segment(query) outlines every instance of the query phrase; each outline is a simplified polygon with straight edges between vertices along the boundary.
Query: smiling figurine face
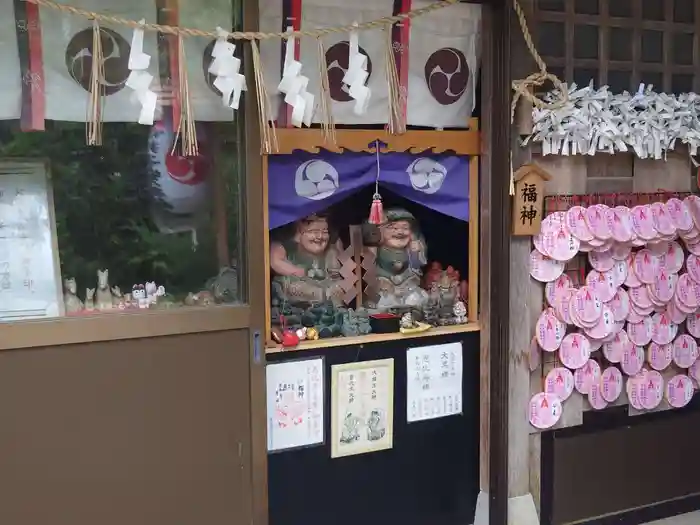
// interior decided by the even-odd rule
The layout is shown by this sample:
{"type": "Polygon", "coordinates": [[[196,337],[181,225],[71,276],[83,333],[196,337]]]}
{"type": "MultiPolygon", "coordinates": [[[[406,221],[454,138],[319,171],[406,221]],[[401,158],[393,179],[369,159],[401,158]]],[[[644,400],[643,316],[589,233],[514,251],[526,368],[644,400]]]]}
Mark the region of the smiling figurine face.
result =
{"type": "Polygon", "coordinates": [[[382,244],[383,244],[393,249],[403,249],[407,248],[412,239],[412,230],[410,222],[407,220],[397,220],[386,225],[381,228],[382,234],[382,244]]]}
{"type": "Polygon", "coordinates": [[[324,253],[328,247],[330,237],[328,221],[323,217],[313,216],[298,222],[295,239],[304,251],[313,255],[320,255],[324,253]]]}

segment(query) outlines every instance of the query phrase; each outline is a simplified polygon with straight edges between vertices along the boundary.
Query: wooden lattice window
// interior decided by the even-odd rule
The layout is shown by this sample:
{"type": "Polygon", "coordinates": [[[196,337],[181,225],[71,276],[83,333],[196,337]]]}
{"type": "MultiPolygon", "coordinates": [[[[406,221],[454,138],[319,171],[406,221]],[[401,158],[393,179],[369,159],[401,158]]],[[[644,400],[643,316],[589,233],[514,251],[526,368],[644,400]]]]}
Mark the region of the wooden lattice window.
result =
{"type": "Polygon", "coordinates": [[[700,0],[535,0],[535,31],[538,48],[552,73],[569,82],[585,85],[592,79],[596,86],[609,85],[614,92],[636,91],[640,83],[653,84],[655,90],[669,93],[700,92],[700,45],[697,36],[700,32],[700,0]]]}

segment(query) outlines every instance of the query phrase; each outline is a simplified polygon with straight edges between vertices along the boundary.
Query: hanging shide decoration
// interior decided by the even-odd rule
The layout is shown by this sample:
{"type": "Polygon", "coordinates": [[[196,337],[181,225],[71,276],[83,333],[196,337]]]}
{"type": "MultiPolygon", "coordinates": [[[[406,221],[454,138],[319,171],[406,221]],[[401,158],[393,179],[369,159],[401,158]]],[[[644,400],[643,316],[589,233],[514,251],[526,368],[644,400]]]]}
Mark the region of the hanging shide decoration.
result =
{"type": "Polygon", "coordinates": [[[98,146],[102,145],[102,135],[103,117],[102,112],[105,92],[104,88],[105,84],[104,57],[102,48],[101,33],[100,27],[97,20],[93,18],[92,29],[92,54],[89,95],[86,122],[86,143],[90,146],[98,146]]]}
{"type": "Polygon", "coordinates": [[[272,110],[272,105],[269,97],[264,79],[263,70],[259,49],[256,41],[252,39],[251,46],[254,74],[256,89],[259,123],[261,135],[261,153],[268,154],[278,151],[278,145],[272,110]]]}
{"type": "Polygon", "coordinates": [[[212,51],[212,56],[213,60],[208,70],[212,74],[216,77],[212,85],[221,92],[223,106],[238,110],[240,101],[241,93],[246,90],[245,76],[239,73],[241,65],[241,61],[234,54],[236,47],[233,43],[229,42],[229,33],[221,28],[216,28],[219,35],[212,51]]]}
{"type": "MultiPolygon", "coordinates": [[[[149,55],[144,54],[142,44],[144,31],[152,31],[177,38],[178,88],[180,111],[176,139],[184,156],[193,156],[198,154],[194,112],[190,96],[183,41],[184,37],[202,37],[217,40],[218,46],[214,62],[208,72],[217,77],[215,86],[223,95],[224,103],[236,111],[241,91],[245,91],[245,80],[239,72],[232,46],[222,45],[222,30],[211,31],[136,21],[104,13],[96,12],[51,0],[22,0],[27,2],[75,16],[80,16],[93,20],[93,42],[91,80],[86,122],[86,143],[99,146],[102,142],[103,105],[105,93],[104,57],[99,23],[129,27],[135,30],[136,52],[130,56],[130,81],[128,87],[134,91],[133,102],[141,106],[138,122],[145,125],[152,125],[159,99],[150,86],[153,77],[147,72],[149,55]]],[[[457,4],[461,0],[442,0],[414,10],[365,22],[342,26],[300,31],[269,33],[235,31],[227,34],[229,40],[246,40],[250,42],[261,132],[261,148],[264,153],[273,153],[278,149],[271,101],[264,82],[263,67],[257,40],[280,38],[293,42],[295,38],[312,37],[318,40],[319,58],[325,52],[320,38],[328,35],[346,33],[350,34],[351,52],[348,74],[343,79],[356,103],[354,111],[359,114],[366,112],[371,91],[366,84],[369,73],[367,57],[358,49],[358,32],[369,30],[384,30],[387,39],[386,56],[390,115],[387,130],[398,135],[406,130],[399,79],[391,39],[391,29],[393,25],[457,4]]],[[[301,75],[301,63],[291,64],[299,70],[293,75],[286,75],[292,81],[287,90],[285,101],[292,106],[292,122],[297,126],[310,125],[314,110],[314,94],[307,92],[308,78],[301,75]]],[[[319,108],[325,141],[335,143],[335,128],[329,96],[328,71],[321,67],[320,78],[319,108]]],[[[324,56],[320,63],[326,64],[324,56]]]]}
{"type": "MultiPolygon", "coordinates": [[[[157,103],[157,95],[150,87],[154,77],[147,71],[150,65],[151,57],[143,51],[144,43],[144,31],[140,28],[136,28],[133,33],[129,58],[128,65],[130,72],[129,76],[126,81],[126,86],[134,91],[134,96],[141,105],[141,109],[137,123],[144,125],[153,125],[155,118],[157,103]]],[[[145,24],[145,19],[140,21],[145,24]]]]}
{"type": "Polygon", "coordinates": [[[177,61],[178,67],[178,86],[180,105],[179,123],[177,129],[171,153],[175,154],[177,143],[180,143],[181,155],[185,157],[194,157],[199,154],[194,113],[191,102],[183,38],[181,34],[177,37],[178,51],[177,61]]]}
{"type": "Polygon", "coordinates": [[[278,86],[278,91],[285,95],[284,102],[292,108],[291,119],[291,123],[296,127],[302,127],[302,125],[311,126],[314,108],[314,101],[315,97],[307,91],[309,78],[301,74],[302,64],[296,60],[294,54],[297,40],[293,37],[289,37],[285,44],[285,57],[282,78],[278,86]]]}
{"type": "Polygon", "coordinates": [[[390,134],[403,134],[406,130],[406,121],[402,101],[400,81],[399,75],[395,59],[393,44],[391,33],[391,25],[387,25],[384,29],[386,40],[385,52],[386,58],[386,75],[388,86],[389,113],[388,130],[390,134]]]}
{"type": "MultiPolygon", "coordinates": [[[[336,142],[335,123],[332,111],[332,103],[330,95],[330,84],[328,76],[328,71],[327,67],[319,67],[320,82],[321,90],[319,97],[319,108],[323,135],[324,139],[327,144],[335,146],[336,142]]],[[[321,38],[317,38],[318,62],[321,66],[326,64],[326,51],[321,38]]]]}
{"type": "MultiPolygon", "coordinates": [[[[348,68],[342,80],[348,90],[348,94],[356,101],[353,110],[356,115],[362,115],[366,114],[371,96],[371,90],[366,84],[369,76],[368,67],[368,59],[366,55],[360,52],[359,43],[359,36],[357,30],[350,31],[349,42],[349,47],[348,68]]],[[[325,59],[320,64],[325,64],[325,59]]]]}

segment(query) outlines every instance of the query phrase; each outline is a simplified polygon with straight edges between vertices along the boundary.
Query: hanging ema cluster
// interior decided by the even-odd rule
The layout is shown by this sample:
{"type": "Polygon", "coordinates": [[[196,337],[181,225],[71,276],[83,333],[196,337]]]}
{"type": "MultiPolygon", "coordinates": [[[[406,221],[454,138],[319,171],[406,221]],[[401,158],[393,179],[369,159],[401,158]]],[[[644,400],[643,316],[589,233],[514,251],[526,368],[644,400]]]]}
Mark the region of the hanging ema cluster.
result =
{"type": "Polygon", "coordinates": [[[607,86],[597,89],[590,85],[580,89],[573,83],[568,90],[569,96],[568,101],[562,105],[554,103],[562,99],[561,94],[556,91],[548,93],[543,100],[552,106],[533,110],[533,132],[522,142],[525,147],[530,141],[542,143],[542,155],[592,155],[600,151],[609,153],[633,151],[639,158],[662,159],[680,143],[686,145],[691,156],[696,155],[700,144],[700,94],[688,93],[675,96],[652,91],[653,86],[641,86],[637,93],[612,94],[607,86]]]}

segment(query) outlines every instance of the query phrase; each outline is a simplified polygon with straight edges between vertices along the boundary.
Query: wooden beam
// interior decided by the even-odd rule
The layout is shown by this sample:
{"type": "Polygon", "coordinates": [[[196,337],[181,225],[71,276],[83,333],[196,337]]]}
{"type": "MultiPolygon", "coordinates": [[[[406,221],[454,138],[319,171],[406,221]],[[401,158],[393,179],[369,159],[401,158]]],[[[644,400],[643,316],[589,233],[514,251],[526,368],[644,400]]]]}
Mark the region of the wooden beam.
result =
{"type": "Polygon", "coordinates": [[[400,135],[392,135],[384,130],[336,129],[336,144],[327,143],[320,128],[278,128],[276,132],[280,149],[275,154],[290,154],[297,150],[301,150],[313,153],[317,153],[322,150],[338,153],[345,151],[374,153],[376,140],[385,145],[380,148],[381,153],[392,152],[400,152],[421,153],[428,150],[439,153],[452,151],[459,155],[479,155],[480,149],[480,134],[475,121],[474,128],[466,130],[453,130],[437,132],[433,130],[410,130],[400,135]]]}
{"type": "Polygon", "coordinates": [[[489,338],[490,346],[489,474],[489,508],[488,517],[490,525],[508,525],[508,479],[509,365],[508,330],[510,319],[510,278],[509,273],[511,200],[509,195],[510,179],[510,57],[512,12],[510,2],[503,0],[493,4],[491,21],[493,30],[491,88],[491,106],[492,124],[490,135],[492,152],[490,180],[492,185],[490,199],[485,205],[492,209],[490,238],[492,263],[490,285],[491,290],[489,338]]]}

